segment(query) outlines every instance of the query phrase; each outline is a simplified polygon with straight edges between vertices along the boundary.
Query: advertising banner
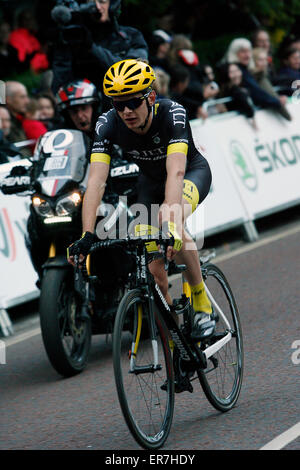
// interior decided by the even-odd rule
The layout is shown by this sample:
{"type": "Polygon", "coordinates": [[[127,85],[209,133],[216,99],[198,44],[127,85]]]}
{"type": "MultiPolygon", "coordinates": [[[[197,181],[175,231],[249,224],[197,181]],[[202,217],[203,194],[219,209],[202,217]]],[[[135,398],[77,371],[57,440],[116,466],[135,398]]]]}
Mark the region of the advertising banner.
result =
{"type": "Polygon", "coordinates": [[[300,130],[299,126],[300,118],[300,106],[296,104],[289,104],[288,108],[293,118],[292,121],[288,121],[275,112],[261,110],[256,112],[257,131],[252,127],[244,116],[237,116],[214,123],[214,135],[222,152],[220,158],[226,159],[227,168],[231,174],[241,199],[250,217],[256,219],[270,213],[275,212],[300,202],[300,130]]]}
{"type": "Polygon", "coordinates": [[[199,238],[204,229],[205,236],[207,236],[225,230],[234,226],[241,225],[248,221],[250,216],[240,197],[234,180],[230,172],[221,147],[218,140],[218,130],[222,123],[211,122],[209,119],[204,125],[201,120],[193,120],[191,124],[194,141],[198,149],[205,157],[209,163],[212,174],[212,185],[209,193],[205,200],[189,218],[187,222],[187,226],[191,234],[199,238]]]}
{"type": "Polygon", "coordinates": [[[30,200],[29,197],[21,197],[13,195],[4,195],[0,193],[0,263],[1,269],[0,280],[0,308],[5,309],[36,297],[40,294],[36,286],[37,276],[33,268],[24,242],[24,238],[26,231],[26,224],[29,213],[28,208],[30,200]]]}

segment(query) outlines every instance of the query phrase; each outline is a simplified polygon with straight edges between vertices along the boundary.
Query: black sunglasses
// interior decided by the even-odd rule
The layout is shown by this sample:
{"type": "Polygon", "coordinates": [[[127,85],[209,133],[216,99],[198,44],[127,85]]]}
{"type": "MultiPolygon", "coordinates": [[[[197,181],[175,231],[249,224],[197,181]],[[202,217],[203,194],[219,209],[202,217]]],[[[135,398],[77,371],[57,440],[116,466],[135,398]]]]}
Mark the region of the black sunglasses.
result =
{"type": "Polygon", "coordinates": [[[112,100],[112,103],[114,107],[117,111],[123,112],[125,108],[126,107],[130,109],[130,110],[134,110],[141,106],[143,100],[149,97],[150,92],[149,92],[144,95],[140,97],[131,98],[131,99],[124,101],[120,101],[112,100]]]}

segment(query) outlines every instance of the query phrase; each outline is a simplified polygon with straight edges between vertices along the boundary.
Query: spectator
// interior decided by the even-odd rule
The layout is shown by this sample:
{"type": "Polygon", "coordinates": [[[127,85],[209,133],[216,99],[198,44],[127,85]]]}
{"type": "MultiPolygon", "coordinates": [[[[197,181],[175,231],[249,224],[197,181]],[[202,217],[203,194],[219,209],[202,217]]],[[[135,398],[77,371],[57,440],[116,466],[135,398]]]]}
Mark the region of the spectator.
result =
{"type": "Polygon", "coordinates": [[[28,64],[33,71],[37,73],[47,69],[50,66],[46,55],[42,52],[40,43],[37,38],[36,35],[38,29],[35,17],[31,9],[24,9],[19,15],[17,21],[18,28],[11,33],[10,36],[9,41],[12,46],[17,49],[19,61],[24,64],[28,64]]]}
{"type": "Polygon", "coordinates": [[[231,97],[233,100],[226,104],[227,111],[237,111],[244,115],[249,119],[253,120],[255,115],[255,108],[249,92],[246,88],[242,86],[242,72],[238,64],[234,63],[225,63],[220,66],[218,70],[218,74],[221,86],[221,96],[226,97],[231,97]]]}
{"type": "Polygon", "coordinates": [[[149,45],[149,64],[153,67],[159,67],[167,72],[168,66],[167,57],[170,47],[171,37],[165,31],[161,30],[157,30],[152,33],[150,38],[149,45]]]}
{"type": "Polygon", "coordinates": [[[39,120],[46,126],[48,131],[56,128],[63,123],[57,112],[56,102],[54,97],[49,93],[39,93],[36,97],[40,114],[39,120]]]}
{"type": "MultiPolygon", "coordinates": [[[[46,126],[39,120],[40,116],[40,113],[37,100],[35,98],[31,98],[27,104],[24,118],[22,122],[22,125],[27,138],[28,139],[37,141],[39,137],[47,132],[46,126]]],[[[35,143],[30,146],[32,152],[34,151],[35,143]]]]}
{"type": "Polygon", "coordinates": [[[173,66],[170,79],[170,98],[184,106],[187,112],[189,119],[201,118],[205,118],[209,115],[203,111],[202,104],[204,98],[201,90],[201,97],[199,100],[199,95],[195,97],[190,95],[187,91],[190,83],[190,73],[188,68],[180,64],[173,66]]]}
{"type": "Polygon", "coordinates": [[[172,69],[172,73],[170,79],[170,97],[176,101],[181,102],[179,101],[183,95],[189,84],[190,78],[190,74],[187,68],[181,65],[177,65],[172,69]]]}
{"type": "Polygon", "coordinates": [[[12,160],[19,159],[19,152],[17,148],[11,143],[7,141],[7,136],[9,135],[11,126],[11,120],[9,112],[4,105],[0,105],[0,164],[6,163],[12,160]]]}
{"type": "Polygon", "coordinates": [[[279,99],[271,95],[262,89],[252,75],[249,69],[253,69],[254,65],[252,54],[252,46],[249,40],[242,38],[237,38],[231,42],[227,51],[223,59],[223,62],[234,63],[238,64],[242,72],[243,79],[242,83],[249,91],[252,99],[255,105],[264,108],[270,108],[276,110],[282,107],[279,99]]]}
{"type": "Polygon", "coordinates": [[[168,98],[169,96],[169,90],[170,76],[163,70],[159,68],[154,68],[156,78],[153,84],[153,88],[156,92],[158,100],[164,98],[168,98]]]}
{"type": "MultiPolygon", "coordinates": [[[[174,35],[170,44],[170,48],[168,54],[168,59],[169,67],[172,67],[179,64],[181,61],[179,54],[180,49],[181,50],[187,50],[191,51],[193,50],[193,46],[192,41],[186,36],[181,34],[178,34],[174,35]]],[[[196,61],[197,63],[198,65],[198,61],[196,61]]]]}
{"type": "MultiPolygon", "coordinates": [[[[23,141],[27,140],[22,124],[26,110],[27,105],[29,101],[27,90],[25,86],[19,82],[15,81],[7,81],[6,84],[6,101],[7,107],[10,113],[11,119],[11,129],[7,139],[12,143],[23,141]]],[[[31,156],[31,152],[25,147],[20,150],[20,153],[25,157],[31,156]]]]}
{"type": "Polygon", "coordinates": [[[189,80],[188,85],[180,98],[180,103],[186,108],[189,119],[193,119],[201,117],[203,118],[207,117],[207,113],[203,112],[202,105],[203,101],[207,98],[203,95],[204,88],[208,91],[212,91],[209,87],[202,87],[205,80],[205,76],[203,73],[203,68],[200,66],[198,56],[193,50],[193,45],[191,40],[186,35],[174,35],[172,40],[170,50],[168,56],[169,68],[169,72],[172,77],[174,67],[180,65],[185,67],[189,73],[189,80]]]}
{"type": "Polygon", "coordinates": [[[206,103],[205,109],[206,108],[207,117],[210,116],[221,113],[226,111],[226,109],[223,104],[214,103],[210,106],[209,101],[216,99],[217,99],[220,91],[219,86],[215,81],[212,81],[207,78],[203,80],[202,88],[202,92],[204,100],[206,103]]]}
{"type": "Polygon", "coordinates": [[[259,28],[253,32],[252,35],[252,41],[253,48],[258,48],[256,47],[262,48],[266,50],[268,55],[270,54],[271,47],[271,43],[269,34],[267,30],[263,28],[259,28]]]}
{"type": "Polygon", "coordinates": [[[0,22],[0,61],[1,79],[6,79],[10,78],[14,75],[22,72],[24,68],[20,62],[19,62],[17,50],[9,44],[10,29],[10,25],[5,22],[0,22]]]}
{"type": "Polygon", "coordinates": [[[11,119],[10,114],[8,110],[5,105],[0,105],[0,114],[1,124],[1,128],[3,135],[3,137],[7,138],[10,132],[11,128],[11,119]]]}
{"type": "MultiPolygon", "coordinates": [[[[65,45],[61,42],[56,45],[54,49],[53,65],[52,69],[54,74],[52,88],[55,95],[59,87],[79,77],[82,77],[83,70],[86,78],[98,85],[100,92],[102,89],[102,84],[104,75],[107,69],[114,63],[123,59],[132,58],[148,59],[148,47],[141,32],[134,28],[119,25],[117,20],[120,10],[121,0],[95,0],[95,4],[97,9],[97,13],[86,14],[86,23],[81,28],[81,39],[79,40],[70,37],[70,29],[64,28],[63,33],[66,41],[65,45]]],[[[109,109],[111,105],[109,100],[105,99],[104,109],[109,109]]]]}
{"type": "Polygon", "coordinates": [[[288,95],[292,94],[294,90],[293,83],[295,81],[300,80],[300,51],[295,48],[289,48],[283,52],[282,57],[282,66],[279,70],[274,80],[274,84],[278,85],[285,88],[288,95]]]}
{"type": "Polygon", "coordinates": [[[260,48],[265,50],[267,55],[267,59],[268,63],[267,72],[271,80],[274,77],[275,71],[272,54],[272,47],[269,33],[266,29],[262,28],[259,28],[253,32],[251,41],[252,43],[252,47],[255,48],[260,48]]]}
{"type": "Polygon", "coordinates": [[[213,68],[208,64],[204,64],[202,68],[202,72],[203,76],[209,80],[210,81],[215,81],[215,74],[213,68]]]}
{"type": "Polygon", "coordinates": [[[267,50],[260,48],[254,48],[253,51],[254,69],[253,67],[252,73],[257,82],[261,88],[265,90],[266,92],[280,100],[282,106],[278,110],[279,113],[288,120],[292,119],[290,114],[284,105],[285,105],[287,101],[287,97],[283,95],[278,95],[275,90],[268,76],[268,59],[267,50]]]}

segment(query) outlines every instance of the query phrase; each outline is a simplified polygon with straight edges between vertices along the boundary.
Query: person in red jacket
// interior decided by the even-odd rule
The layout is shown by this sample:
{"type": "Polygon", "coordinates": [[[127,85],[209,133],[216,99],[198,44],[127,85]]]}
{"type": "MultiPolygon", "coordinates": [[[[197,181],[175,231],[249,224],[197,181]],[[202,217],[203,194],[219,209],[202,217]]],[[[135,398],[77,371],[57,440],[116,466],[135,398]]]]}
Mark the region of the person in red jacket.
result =
{"type": "Polygon", "coordinates": [[[18,51],[18,58],[21,63],[28,62],[32,70],[37,73],[49,69],[49,64],[47,56],[43,51],[40,43],[36,36],[37,29],[38,29],[36,20],[33,13],[29,8],[21,11],[18,17],[18,28],[11,32],[9,39],[9,43],[18,51]]]}
{"type": "MultiPolygon", "coordinates": [[[[27,138],[29,139],[33,139],[36,141],[39,137],[47,132],[47,128],[39,119],[40,115],[39,106],[37,100],[33,98],[31,98],[27,106],[24,118],[22,122],[22,125],[27,138]]],[[[32,151],[34,150],[35,144],[31,146],[32,151]]]]}

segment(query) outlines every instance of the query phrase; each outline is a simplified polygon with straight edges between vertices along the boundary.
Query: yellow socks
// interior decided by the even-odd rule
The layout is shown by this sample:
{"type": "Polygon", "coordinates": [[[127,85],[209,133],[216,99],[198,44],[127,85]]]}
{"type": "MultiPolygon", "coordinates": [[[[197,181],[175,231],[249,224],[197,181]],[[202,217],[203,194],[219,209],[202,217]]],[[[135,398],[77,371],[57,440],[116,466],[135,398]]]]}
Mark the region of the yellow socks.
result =
{"type": "Polygon", "coordinates": [[[212,308],[211,303],[206,293],[203,280],[200,284],[193,286],[189,286],[191,287],[192,299],[192,304],[195,312],[201,312],[199,311],[209,314],[213,313],[212,312],[212,308]]]}

